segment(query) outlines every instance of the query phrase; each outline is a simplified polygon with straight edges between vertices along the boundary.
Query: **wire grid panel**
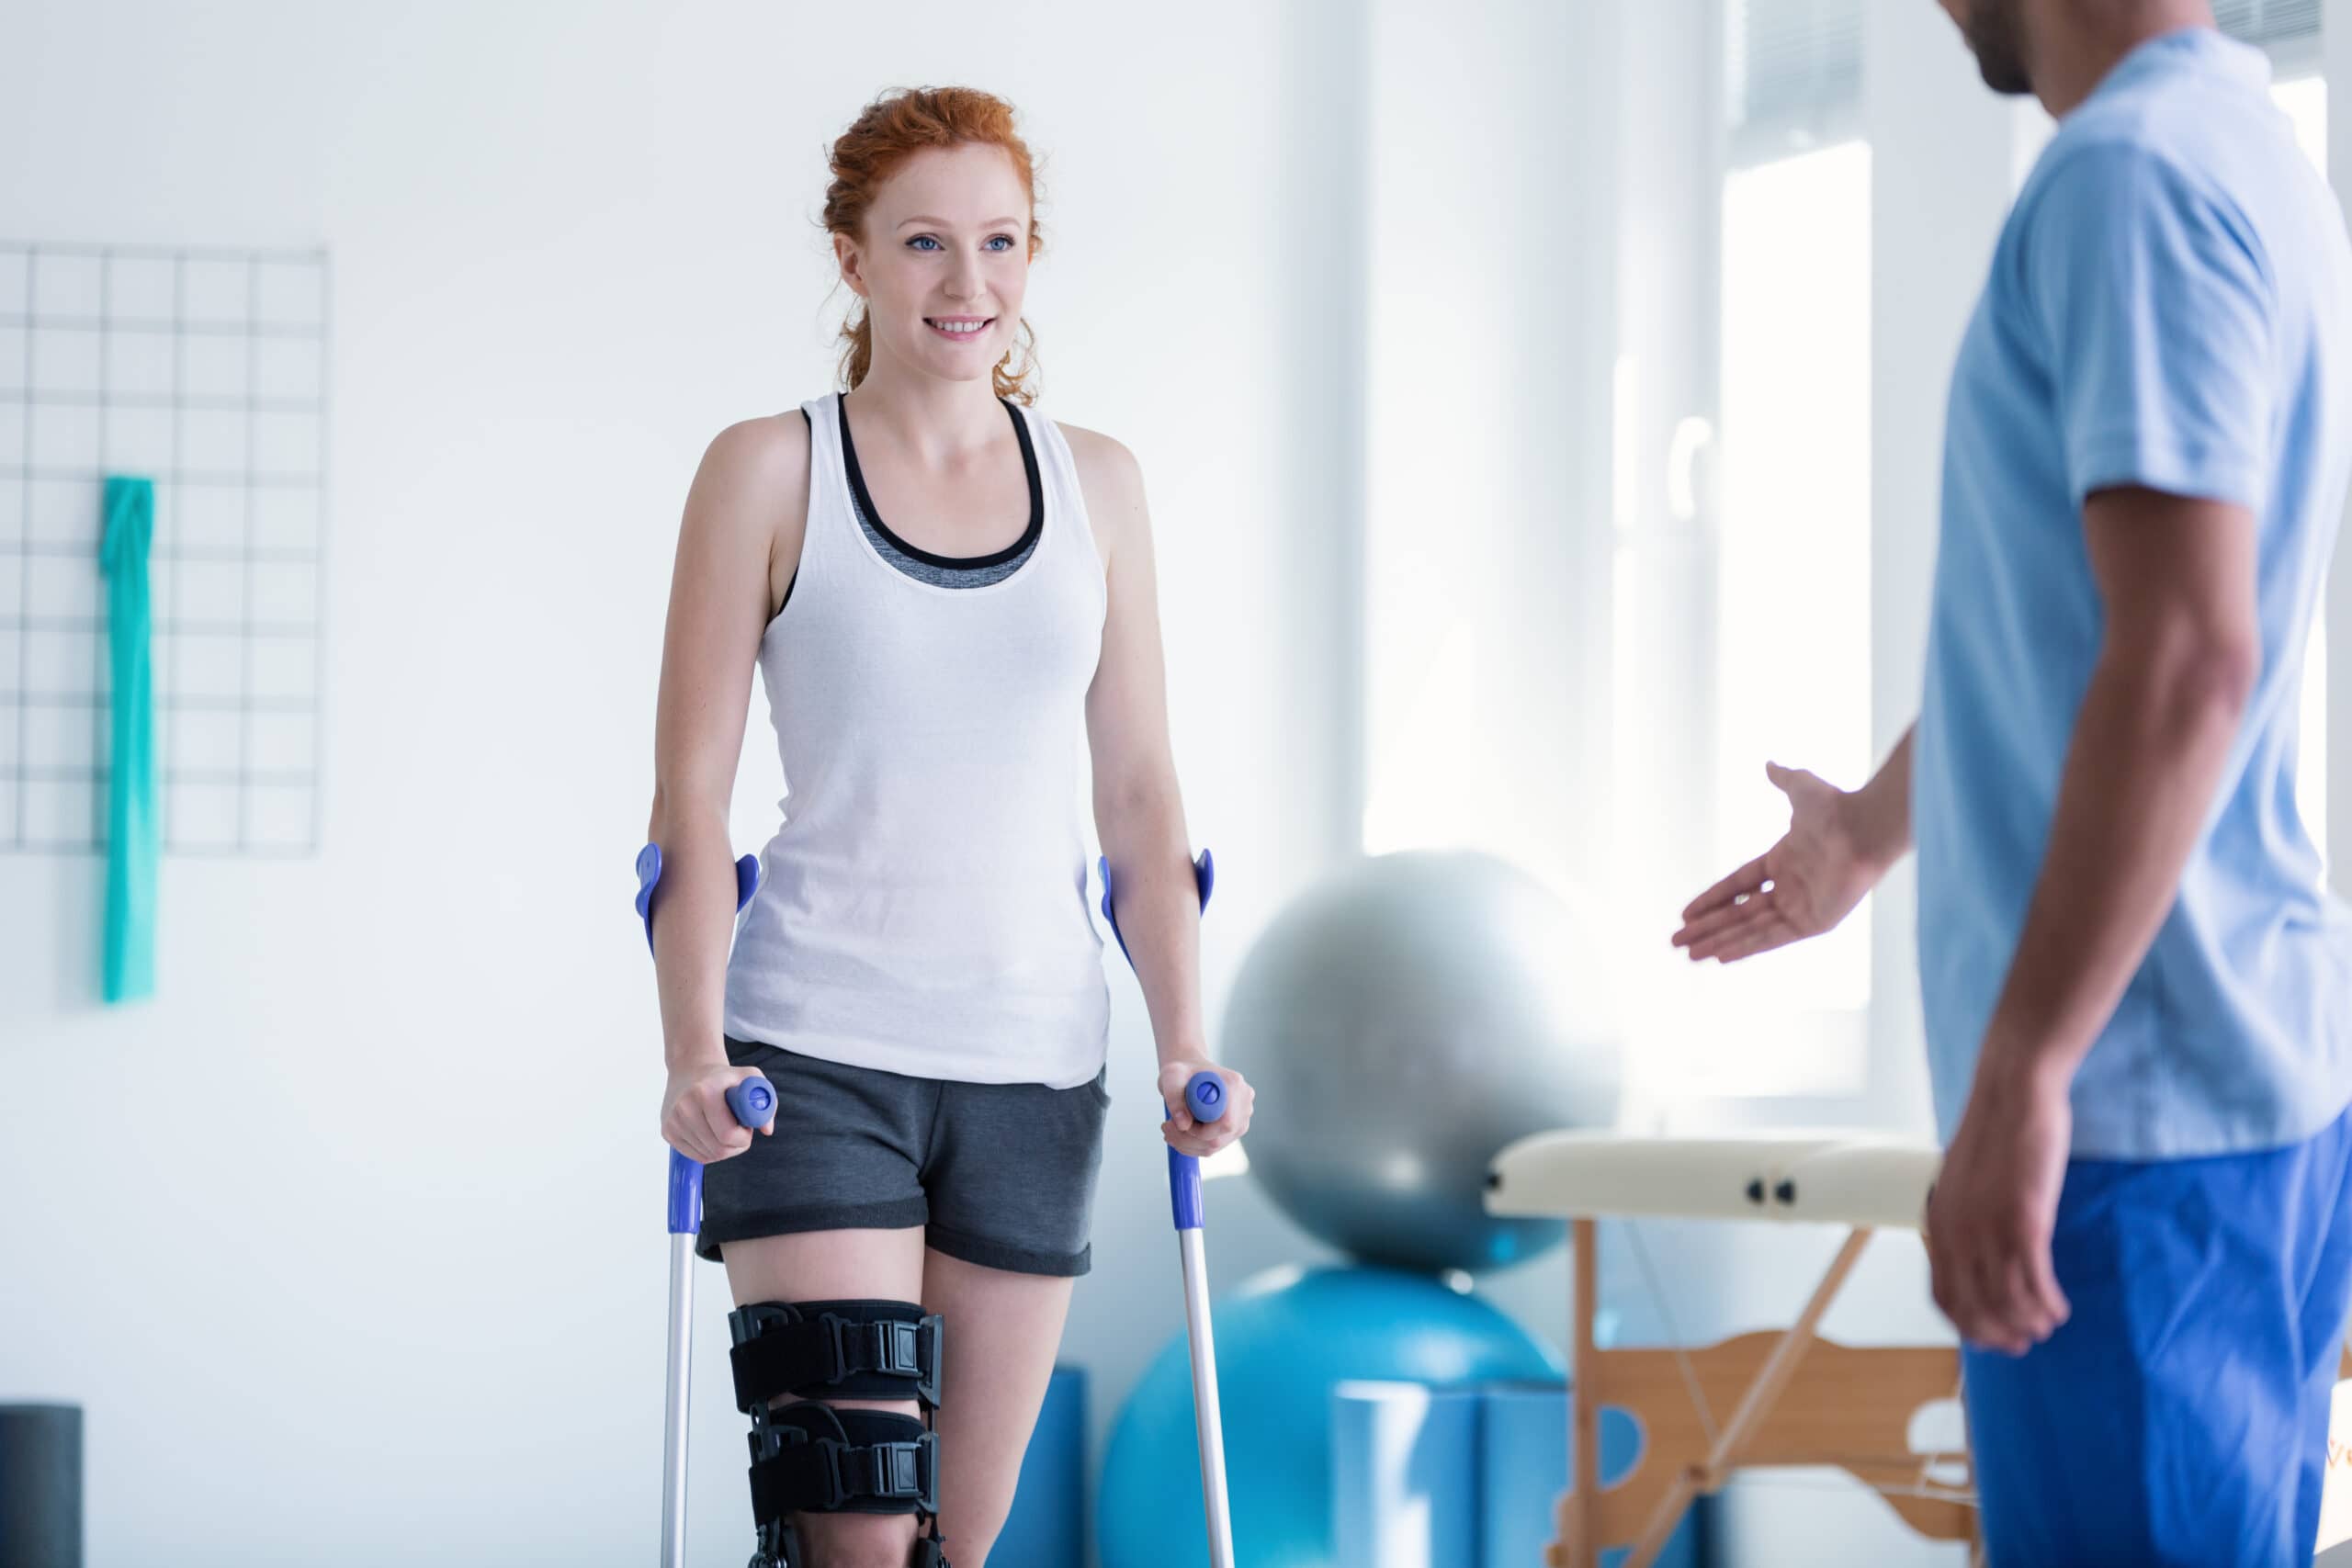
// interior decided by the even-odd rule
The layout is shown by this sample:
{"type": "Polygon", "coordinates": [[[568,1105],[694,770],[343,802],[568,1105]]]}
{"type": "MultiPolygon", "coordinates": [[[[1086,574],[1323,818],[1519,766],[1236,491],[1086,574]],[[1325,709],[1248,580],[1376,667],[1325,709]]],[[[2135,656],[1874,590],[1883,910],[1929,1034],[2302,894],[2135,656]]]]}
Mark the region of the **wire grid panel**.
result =
{"type": "Polygon", "coordinates": [[[326,476],[328,264],[324,252],[168,250],[0,242],[0,851],[85,852],[105,849],[110,733],[107,584],[99,565],[104,478],[112,473],[149,476],[156,487],[151,570],[157,761],[164,848],[175,853],[307,855],[318,847],[326,476]]]}

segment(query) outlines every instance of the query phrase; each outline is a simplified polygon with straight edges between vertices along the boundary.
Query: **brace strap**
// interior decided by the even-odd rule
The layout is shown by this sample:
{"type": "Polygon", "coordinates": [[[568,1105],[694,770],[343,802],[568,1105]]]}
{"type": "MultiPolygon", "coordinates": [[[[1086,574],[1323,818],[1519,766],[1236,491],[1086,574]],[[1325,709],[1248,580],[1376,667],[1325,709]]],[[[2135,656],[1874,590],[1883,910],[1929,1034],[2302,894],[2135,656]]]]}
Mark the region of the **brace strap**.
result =
{"type": "Polygon", "coordinates": [[[751,1483],[754,1519],[763,1524],[800,1512],[936,1515],[936,1437],[911,1416],[857,1408],[837,1410],[815,1402],[805,1402],[767,1413],[751,1434],[751,1483]]]}
{"type": "Polygon", "coordinates": [[[728,1318],[734,1343],[730,1355],[738,1408],[749,1414],[782,1396],[915,1399],[927,1410],[938,1406],[944,1320],[911,1303],[872,1300],[758,1303],[735,1310],[728,1318]]]}

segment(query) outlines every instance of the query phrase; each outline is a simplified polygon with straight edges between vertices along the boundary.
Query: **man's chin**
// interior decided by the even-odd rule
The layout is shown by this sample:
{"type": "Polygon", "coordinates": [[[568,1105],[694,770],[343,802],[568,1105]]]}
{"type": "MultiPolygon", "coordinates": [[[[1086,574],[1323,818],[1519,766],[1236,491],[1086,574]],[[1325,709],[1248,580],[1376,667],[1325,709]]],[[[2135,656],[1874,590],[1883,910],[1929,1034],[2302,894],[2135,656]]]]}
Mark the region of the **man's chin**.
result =
{"type": "Polygon", "coordinates": [[[2017,97],[2030,96],[2033,92],[2032,85],[2021,70],[2004,67],[1980,58],[1980,73],[1985,85],[1999,96],[2017,97]]]}

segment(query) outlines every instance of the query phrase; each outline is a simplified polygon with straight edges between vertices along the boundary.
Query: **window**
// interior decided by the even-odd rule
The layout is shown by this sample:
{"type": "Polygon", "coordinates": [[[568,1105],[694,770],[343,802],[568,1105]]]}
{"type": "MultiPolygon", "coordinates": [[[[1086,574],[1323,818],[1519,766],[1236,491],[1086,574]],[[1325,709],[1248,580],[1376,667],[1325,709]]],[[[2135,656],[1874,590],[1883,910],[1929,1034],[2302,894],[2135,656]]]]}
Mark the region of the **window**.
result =
{"type": "Polygon", "coordinates": [[[1832,144],[1859,134],[1861,101],[1862,0],[1734,0],[1725,12],[1731,162],[1736,165],[1760,164],[1832,144]]]}
{"type": "Polygon", "coordinates": [[[2217,26],[2240,39],[2261,46],[2271,53],[2283,76],[2318,71],[2320,64],[2322,0],[2215,0],[2212,8],[2217,26]]]}
{"type": "MultiPolygon", "coordinates": [[[[1861,6],[1858,0],[1742,0],[1727,8],[1731,127],[1721,209],[1719,411],[1721,433],[1715,588],[1713,848],[1724,870],[1768,848],[1788,827],[1788,802],[1763,776],[1767,760],[1810,770],[1843,788],[1860,784],[1871,768],[1871,347],[1872,155],[1860,130],[1861,6]]],[[[1739,1019],[1740,1061],[1710,1064],[1710,1088],[1724,1094],[1846,1094],[1864,1088],[1871,964],[1870,919],[1860,912],[1829,936],[1704,975],[1708,1013],[1739,1019]]]]}
{"type": "MultiPolygon", "coordinates": [[[[1787,801],[1762,775],[1767,759],[1814,771],[1841,787],[1857,786],[1871,772],[1871,152],[1866,143],[1852,141],[1730,171],[1724,185],[1721,403],[1723,438],[1716,693],[1716,846],[1726,867],[1770,844],[1787,827],[1787,801]]],[[[1791,1050],[1813,1056],[1801,1076],[1821,1088],[1859,1086],[1861,1017],[1870,1000],[1871,923],[1859,914],[1828,936],[1774,954],[1770,964],[1731,966],[1720,976],[1722,989],[1743,1014],[1803,1021],[1781,1054],[1783,1071],[1800,1071],[1791,1050]]]]}

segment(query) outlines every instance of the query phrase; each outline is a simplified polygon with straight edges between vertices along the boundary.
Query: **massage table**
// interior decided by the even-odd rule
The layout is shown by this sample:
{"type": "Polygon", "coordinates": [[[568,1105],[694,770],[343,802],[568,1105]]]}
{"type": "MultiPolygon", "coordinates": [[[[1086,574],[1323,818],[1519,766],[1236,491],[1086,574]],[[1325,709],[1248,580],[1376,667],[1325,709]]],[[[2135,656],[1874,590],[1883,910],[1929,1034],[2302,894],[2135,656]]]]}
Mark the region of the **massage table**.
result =
{"type": "Polygon", "coordinates": [[[1956,1346],[1846,1347],[1819,1337],[1817,1327],[1875,1230],[1919,1230],[1941,1153],[1932,1145],[1860,1135],[1835,1137],[1647,1137],[1600,1132],[1553,1132],[1507,1145],[1491,1163],[1485,1205],[1493,1214],[1567,1220],[1572,1249],[1570,1484],[1556,1504],[1556,1538],[1544,1553],[1549,1568],[1599,1568],[1601,1551],[1630,1546],[1622,1568],[1649,1568],[1688,1506],[1743,1470],[1796,1466],[1840,1468],[1883,1497],[1910,1529],[1932,1540],[1978,1545],[1973,1477],[1967,1451],[1916,1452],[1907,1434],[1922,1408],[1958,1399],[1961,1374],[1956,1346]],[[1803,1308],[1788,1328],[1743,1334],[1705,1348],[1602,1348],[1594,1342],[1599,1220],[1697,1219],[1843,1226],[1849,1234],[1803,1308]],[[1644,1440],[1635,1465],[1604,1489],[1599,1481],[1600,1411],[1619,1408],[1638,1421],[1644,1440]]]}

